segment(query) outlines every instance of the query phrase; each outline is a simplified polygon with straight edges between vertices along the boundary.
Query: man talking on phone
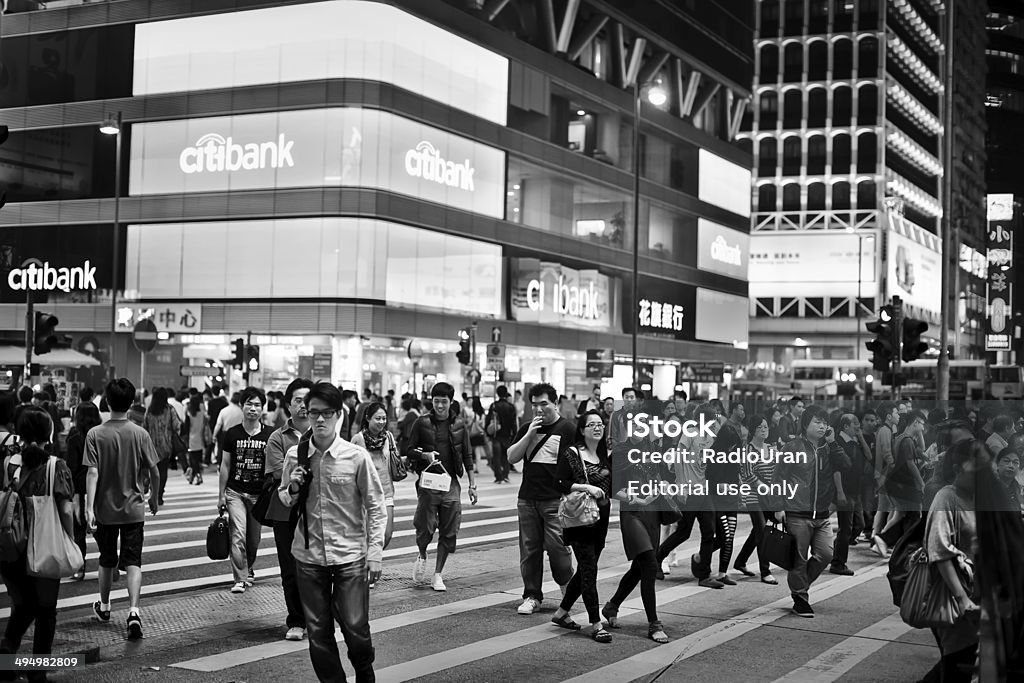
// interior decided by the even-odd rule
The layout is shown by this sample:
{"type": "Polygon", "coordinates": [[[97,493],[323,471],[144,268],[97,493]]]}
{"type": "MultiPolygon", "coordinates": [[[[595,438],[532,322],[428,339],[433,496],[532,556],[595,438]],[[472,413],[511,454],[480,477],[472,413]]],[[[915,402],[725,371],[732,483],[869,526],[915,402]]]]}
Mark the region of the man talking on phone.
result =
{"type": "Polygon", "coordinates": [[[344,681],[345,677],[334,632],[334,619],[339,622],[358,682],[374,680],[373,666],[374,656],[368,614],[368,581],[376,582],[381,576],[384,535],[387,519],[383,487],[368,451],[340,438],[335,430],[343,408],[342,392],[329,383],[320,381],[310,389],[305,398],[306,411],[312,427],[312,438],[301,440],[287,451],[278,496],[287,507],[299,506],[299,520],[292,545],[299,594],[305,616],[311,663],[320,681],[344,681]]]}
{"type": "Polygon", "coordinates": [[[529,391],[529,400],[533,410],[533,419],[519,429],[508,452],[508,459],[511,465],[523,460],[523,476],[517,503],[519,529],[520,565],[524,585],[523,602],[517,610],[520,615],[529,615],[539,610],[542,603],[543,553],[547,550],[552,576],[563,592],[573,573],[570,551],[563,542],[561,524],[557,516],[561,493],[557,485],[557,462],[576,441],[576,426],[560,416],[558,410],[558,392],[548,383],[532,385],[529,391]]]}

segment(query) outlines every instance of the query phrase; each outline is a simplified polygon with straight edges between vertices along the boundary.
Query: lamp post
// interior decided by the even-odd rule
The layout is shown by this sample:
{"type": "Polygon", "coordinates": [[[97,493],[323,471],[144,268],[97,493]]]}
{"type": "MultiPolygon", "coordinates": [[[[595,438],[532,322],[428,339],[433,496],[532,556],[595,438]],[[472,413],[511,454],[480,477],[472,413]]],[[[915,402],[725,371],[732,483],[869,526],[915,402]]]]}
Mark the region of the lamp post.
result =
{"type": "Polygon", "coordinates": [[[856,294],[854,298],[854,309],[853,316],[855,321],[856,335],[854,360],[859,360],[861,343],[860,306],[859,299],[861,295],[862,283],[863,235],[852,227],[846,227],[846,231],[851,234],[856,234],[858,241],[858,258],[857,285],[856,294]]]}
{"type": "Polygon", "coordinates": [[[947,402],[949,398],[949,357],[948,352],[949,294],[949,266],[951,251],[953,196],[952,173],[954,169],[953,160],[953,96],[954,74],[953,70],[954,34],[954,3],[946,2],[942,5],[945,15],[945,27],[946,31],[943,76],[944,81],[942,154],[944,171],[942,179],[942,189],[943,211],[940,230],[941,243],[940,292],[940,302],[939,355],[937,361],[936,387],[937,401],[947,402]]]}
{"type": "MultiPolygon", "coordinates": [[[[641,156],[640,152],[641,96],[646,85],[637,79],[633,84],[634,103],[633,132],[633,230],[632,277],[633,319],[631,341],[631,352],[633,386],[639,389],[638,340],[639,319],[637,306],[639,302],[639,240],[640,230],[639,223],[640,201],[640,170],[641,156]]],[[[667,100],[667,92],[654,82],[647,90],[648,101],[655,106],[663,106],[667,100]]]]}
{"type": "Polygon", "coordinates": [[[108,115],[100,127],[100,133],[115,136],[115,173],[114,206],[111,275],[111,313],[109,347],[109,360],[108,373],[111,380],[115,378],[115,348],[117,317],[117,282],[119,275],[120,188],[121,184],[122,133],[123,129],[122,112],[118,111],[115,115],[108,115]]]}

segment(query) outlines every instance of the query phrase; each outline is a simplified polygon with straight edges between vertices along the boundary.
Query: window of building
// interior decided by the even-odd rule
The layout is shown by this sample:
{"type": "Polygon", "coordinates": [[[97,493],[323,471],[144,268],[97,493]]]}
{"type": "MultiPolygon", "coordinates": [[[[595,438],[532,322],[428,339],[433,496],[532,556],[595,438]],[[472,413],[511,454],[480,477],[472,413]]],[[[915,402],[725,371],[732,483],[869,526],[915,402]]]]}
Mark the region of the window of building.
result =
{"type": "Polygon", "coordinates": [[[847,126],[851,124],[852,118],[852,96],[850,87],[844,85],[835,88],[833,95],[833,103],[832,126],[847,126]]]}
{"type": "Polygon", "coordinates": [[[878,75],[878,41],[873,37],[868,36],[863,38],[858,41],[858,76],[862,78],[876,78],[878,75]]]}
{"type": "Polygon", "coordinates": [[[783,188],[783,211],[797,212],[801,210],[801,191],[799,183],[788,183],[783,188]]]}
{"type": "Polygon", "coordinates": [[[770,176],[775,175],[777,164],[777,142],[775,138],[769,137],[761,140],[759,144],[758,163],[758,174],[761,176],[770,176]]]}
{"type": "Polygon", "coordinates": [[[853,0],[835,0],[833,20],[833,32],[845,32],[852,31],[853,27],[853,16],[854,4],[853,0]]]}
{"type": "Polygon", "coordinates": [[[784,59],[784,81],[790,82],[801,81],[803,76],[803,46],[799,43],[790,43],[785,46],[784,59]]]}
{"type": "Polygon", "coordinates": [[[826,206],[826,199],[827,195],[825,183],[809,183],[807,193],[807,211],[818,211],[825,210],[826,206]]]}
{"type": "Polygon", "coordinates": [[[783,175],[799,175],[801,171],[801,140],[799,136],[794,135],[785,138],[783,145],[783,165],[782,169],[783,175]]]}
{"type": "Polygon", "coordinates": [[[832,210],[849,210],[851,207],[851,188],[850,183],[843,181],[833,183],[832,192],[832,210]]]}
{"type": "Polygon", "coordinates": [[[852,77],[853,73],[853,48],[851,40],[844,38],[835,42],[833,48],[834,59],[833,62],[833,79],[848,79],[852,77]]]}
{"type": "Polygon", "coordinates": [[[827,79],[828,71],[828,45],[826,41],[822,40],[816,40],[809,44],[808,75],[808,79],[812,81],[823,81],[827,79]]]}
{"type": "Polygon", "coordinates": [[[808,138],[808,158],[807,173],[810,175],[822,175],[825,173],[826,159],[826,141],[824,135],[815,135],[808,138]]]}
{"type": "Polygon", "coordinates": [[[774,83],[778,81],[779,61],[779,50],[777,45],[770,44],[762,47],[760,53],[760,81],[763,83],[774,83]]]}
{"type": "Polygon", "coordinates": [[[851,164],[851,138],[847,133],[838,134],[833,137],[832,166],[832,174],[845,174],[850,172],[851,164]]]}
{"type": "Polygon", "coordinates": [[[759,125],[761,129],[774,129],[778,121],[778,95],[774,92],[762,92],[759,97],[760,107],[759,125]]]}
{"type": "Polygon", "coordinates": [[[0,179],[6,187],[8,202],[52,201],[112,197],[114,193],[114,142],[111,136],[105,136],[94,126],[85,126],[17,131],[11,132],[3,148],[4,158],[0,167],[0,179]]]}
{"type": "Polygon", "coordinates": [[[799,129],[803,123],[802,109],[803,99],[801,90],[796,89],[787,90],[784,96],[784,108],[783,127],[789,129],[799,129]]]}
{"type": "Polygon", "coordinates": [[[858,7],[859,12],[858,21],[858,30],[870,30],[878,28],[879,20],[879,0],[858,0],[858,7]]]}
{"type": "Polygon", "coordinates": [[[809,21],[808,32],[812,34],[822,34],[828,32],[828,12],[829,0],[809,0],[809,21]]]}
{"type": "Polygon", "coordinates": [[[862,126],[867,125],[876,125],[877,121],[878,101],[878,91],[876,86],[872,84],[860,86],[858,93],[858,112],[857,123],[862,126]]]}
{"type": "Polygon", "coordinates": [[[824,127],[827,122],[827,111],[828,107],[827,94],[827,89],[818,87],[809,91],[808,98],[808,118],[807,122],[809,127],[824,127]]]}
{"type": "Polygon", "coordinates": [[[785,0],[785,24],[783,28],[783,35],[790,36],[802,35],[804,27],[804,0],[785,0]]]}
{"type": "Polygon", "coordinates": [[[773,184],[769,183],[760,185],[758,189],[758,211],[765,213],[777,211],[777,187],[773,184]]]}
{"type": "Polygon", "coordinates": [[[857,208],[861,210],[870,209],[876,209],[877,197],[876,184],[872,181],[863,181],[857,184],[857,208]]]}
{"type": "Polygon", "coordinates": [[[877,163],[877,138],[875,134],[869,132],[860,134],[857,139],[858,150],[857,155],[857,169],[858,173],[871,173],[875,172],[877,163]]]}
{"type": "Polygon", "coordinates": [[[780,15],[779,0],[764,0],[760,3],[761,19],[761,36],[773,35],[778,33],[780,23],[779,21],[780,15]]]}

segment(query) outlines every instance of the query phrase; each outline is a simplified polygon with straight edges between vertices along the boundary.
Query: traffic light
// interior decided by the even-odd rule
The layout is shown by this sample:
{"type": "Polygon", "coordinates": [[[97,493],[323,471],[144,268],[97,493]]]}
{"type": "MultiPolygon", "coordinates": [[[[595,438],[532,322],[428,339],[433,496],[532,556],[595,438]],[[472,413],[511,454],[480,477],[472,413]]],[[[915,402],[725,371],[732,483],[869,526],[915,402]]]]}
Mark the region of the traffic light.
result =
{"type": "Polygon", "coordinates": [[[248,345],[245,350],[246,363],[244,368],[246,372],[257,372],[260,368],[260,347],[257,345],[248,345]]]}
{"type": "Polygon", "coordinates": [[[928,343],[921,341],[921,335],[926,332],[929,326],[926,322],[911,318],[905,318],[903,322],[902,337],[903,344],[902,349],[902,360],[908,362],[919,359],[928,349],[928,343]]]}
{"type": "Polygon", "coordinates": [[[246,359],[245,354],[245,343],[243,339],[237,338],[233,343],[233,352],[232,365],[237,368],[241,369],[244,368],[246,359]]]}
{"type": "Polygon", "coordinates": [[[56,328],[59,322],[57,317],[47,313],[35,311],[34,338],[34,354],[39,355],[48,353],[56,347],[70,347],[70,339],[56,334],[56,328]]]}
{"type": "Polygon", "coordinates": [[[459,345],[459,350],[456,354],[458,361],[463,365],[469,365],[471,362],[471,336],[469,328],[464,328],[458,331],[459,345]]]}
{"type": "Polygon", "coordinates": [[[871,364],[874,369],[883,373],[889,370],[896,354],[896,316],[893,307],[888,304],[881,307],[878,320],[866,323],[866,330],[875,336],[874,338],[866,343],[866,349],[872,352],[871,364]]]}

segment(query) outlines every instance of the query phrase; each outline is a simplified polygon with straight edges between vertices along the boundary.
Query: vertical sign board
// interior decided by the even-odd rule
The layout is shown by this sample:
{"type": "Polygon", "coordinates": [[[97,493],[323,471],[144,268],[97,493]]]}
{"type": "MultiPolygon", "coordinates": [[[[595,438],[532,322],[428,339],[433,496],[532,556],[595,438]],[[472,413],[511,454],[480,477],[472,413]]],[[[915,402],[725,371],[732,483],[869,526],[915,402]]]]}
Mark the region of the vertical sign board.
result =
{"type": "Polygon", "coordinates": [[[1013,261],[1013,238],[1012,225],[1014,214],[1014,198],[1012,194],[989,194],[987,200],[987,263],[986,308],[987,312],[985,349],[989,351],[1010,351],[1013,334],[1013,321],[1012,317],[1014,266],[1013,261]]]}

